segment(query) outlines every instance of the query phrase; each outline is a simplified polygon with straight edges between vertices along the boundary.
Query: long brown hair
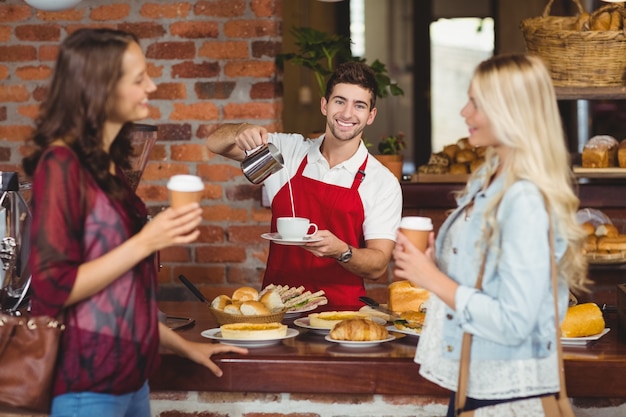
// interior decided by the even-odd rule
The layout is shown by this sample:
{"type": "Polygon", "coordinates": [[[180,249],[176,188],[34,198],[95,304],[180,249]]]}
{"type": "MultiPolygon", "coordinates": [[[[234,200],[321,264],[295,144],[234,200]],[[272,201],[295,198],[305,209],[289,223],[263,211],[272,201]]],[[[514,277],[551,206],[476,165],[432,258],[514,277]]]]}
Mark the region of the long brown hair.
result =
{"type": "Polygon", "coordinates": [[[118,200],[124,197],[124,191],[117,177],[110,174],[109,170],[111,161],[124,170],[130,167],[132,122],[125,124],[112,144],[108,153],[103,150],[103,127],[107,117],[107,111],[114,88],[122,76],[122,58],[129,44],[139,41],[133,34],[113,29],[100,28],[98,29],[79,29],[66,38],[61,45],[54,72],[46,97],[41,104],[32,141],[35,151],[23,160],[23,166],[27,175],[32,175],[42,154],[53,141],[61,140],[77,154],[82,164],[93,176],[98,185],[111,197],[118,200]]]}

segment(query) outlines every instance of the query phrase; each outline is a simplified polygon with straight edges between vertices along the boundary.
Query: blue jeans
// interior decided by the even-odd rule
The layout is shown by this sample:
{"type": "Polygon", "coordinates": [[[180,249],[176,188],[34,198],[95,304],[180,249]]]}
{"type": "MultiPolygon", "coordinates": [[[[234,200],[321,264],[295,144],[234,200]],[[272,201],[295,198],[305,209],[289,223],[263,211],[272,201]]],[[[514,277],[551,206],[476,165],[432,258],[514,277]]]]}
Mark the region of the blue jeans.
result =
{"type": "Polygon", "coordinates": [[[117,395],[88,392],[67,393],[54,397],[50,417],[94,417],[98,416],[115,417],[151,417],[148,382],[146,382],[138,391],[122,395],[117,395]]]}

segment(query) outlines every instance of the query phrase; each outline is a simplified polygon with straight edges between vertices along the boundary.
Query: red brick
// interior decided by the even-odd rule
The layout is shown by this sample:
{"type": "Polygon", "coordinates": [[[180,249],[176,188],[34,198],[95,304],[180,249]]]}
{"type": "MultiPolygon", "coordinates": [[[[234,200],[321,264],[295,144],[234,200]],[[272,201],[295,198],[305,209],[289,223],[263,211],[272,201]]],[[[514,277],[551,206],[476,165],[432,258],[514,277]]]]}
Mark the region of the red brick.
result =
{"type": "Polygon", "coordinates": [[[11,157],[11,148],[1,147],[0,148],[0,161],[6,162],[10,161],[11,157]]]}
{"type": "Polygon", "coordinates": [[[170,176],[178,174],[189,174],[189,166],[186,164],[177,163],[177,164],[165,162],[155,162],[153,163],[149,163],[146,167],[143,174],[142,179],[146,181],[151,181],[168,179],[170,176]]]}
{"type": "Polygon", "coordinates": [[[170,120],[217,120],[219,116],[219,111],[215,104],[208,102],[201,102],[199,103],[189,104],[177,103],[173,103],[174,110],[172,112],[169,117],[170,120]]]}
{"type": "Polygon", "coordinates": [[[272,20],[258,19],[260,20],[231,20],[225,23],[223,32],[226,37],[233,38],[257,38],[274,37],[280,35],[279,22],[272,20]]]}
{"type": "Polygon", "coordinates": [[[167,152],[165,146],[161,144],[157,143],[156,142],[151,151],[149,159],[152,161],[163,161],[167,159],[167,152]]]}
{"type": "Polygon", "coordinates": [[[0,102],[22,102],[26,101],[30,98],[30,94],[24,85],[0,85],[0,102]]]}
{"type": "Polygon", "coordinates": [[[282,85],[281,83],[271,82],[260,82],[252,85],[250,92],[250,98],[254,100],[257,99],[268,99],[279,98],[283,96],[282,85]]]}
{"type": "Polygon", "coordinates": [[[160,19],[164,18],[169,19],[177,19],[187,17],[191,9],[191,4],[186,2],[179,2],[177,3],[167,4],[149,3],[141,5],[140,16],[150,19],[160,19]]]}
{"type": "Polygon", "coordinates": [[[40,65],[38,66],[28,66],[20,67],[15,70],[15,74],[21,79],[26,80],[44,80],[51,76],[53,70],[50,66],[40,65]]]}
{"type": "Polygon", "coordinates": [[[272,0],[251,0],[251,8],[255,15],[259,17],[263,17],[282,16],[282,1],[272,0]]]}
{"type": "MultiPolygon", "coordinates": [[[[258,267],[247,267],[235,265],[231,265],[228,269],[227,282],[241,286],[245,285],[254,287],[260,290],[265,269],[265,262],[260,262],[258,267]]],[[[249,415],[246,412],[245,416],[249,415]]]]}
{"type": "Polygon", "coordinates": [[[218,76],[220,72],[220,66],[218,62],[206,62],[196,63],[189,61],[172,65],[172,69],[171,74],[173,78],[209,78],[218,76]]]}
{"type": "Polygon", "coordinates": [[[9,70],[7,66],[3,65],[0,65],[0,79],[7,79],[9,74],[9,70]]]}
{"type": "Polygon", "coordinates": [[[150,109],[149,119],[155,120],[159,120],[161,119],[161,115],[160,108],[152,106],[151,105],[149,111],[150,109]]]}
{"type": "Polygon", "coordinates": [[[252,102],[250,103],[244,103],[240,104],[232,103],[225,106],[223,110],[223,116],[224,120],[232,120],[236,119],[239,120],[262,119],[272,119],[276,117],[275,109],[273,103],[266,103],[252,102]]]}
{"type": "Polygon", "coordinates": [[[246,259],[246,249],[239,246],[208,246],[204,247],[195,247],[195,256],[196,262],[205,263],[216,263],[239,262],[244,262],[246,259]]]}
{"type": "Polygon", "coordinates": [[[25,41],[57,41],[60,39],[61,29],[59,25],[53,24],[40,24],[36,25],[22,25],[14,28],[16,38],[25,41]]]}
{"type": "Polygon", "coordinates": [[[162,124],[158,126],[158,141],[172,141],[191,140],[191,126],[188,124],[162,124]]]}
{"type": "Polygon", "coordinates": [[[117,4],[105,5],[93,8],[90,14],[90,18],[95,21],[120,20],[124,19],[129,16],[130,10],[130,4],[118,3],[117,4]]]}
{"type": "Polygon", "coordinates": [[[206,159],[206,155],[208,151],[206,145],[202,144],[187,144],[183,145],[173,145],[170,147],[171,151],[171,159],[174,161],[190,161],[192,162],[203,161],[206,159]]]}
{"type": "Polygon", "coordinates": [[[227,229],[228,237],[229,242],[238,243],[249,243],[260,244],[266,242],[260,237],[262,233],[267,233],[269,230],[269,225],[258,226],[256,225],[249,226],[232,226],[227,229]]]}
{"type": "Polygon", "coordinates": [[[252,210],[252,218],[251,216],[252,221],[259,222],[269,223],[271,220],[272,215],[271,213],[271,209],[262,207],[258,207],[258,208],[252,210]]]}
{"type": "MultiPolygon", "coordinates": [[[[200,138],[204,140],[205,139],[217,129],[217,128],[221,125],[217,123],[213,123],[211,124],[200,124],[196,132],[196,137],[200,138]]],[[[209,158],[210,157],[215,154],[210,154],[209,158]]]]}
{"type": "Polygon", "coordinates": [[[32,97],[35,101],[40,102],[44,99],[46,94],[47,94],[47,87],[41,86],[39,86],[34,89],[32,93],[32,97]]]}
{"type": "Polygon", "coordinates": [[[231,61],[226,63],[224,70],[225,75],[232,78],[247,77],[258,77],[271,78],[275,75],[276,67],[274,61],[231,61]]]}
{"type": "Polygon", "coordinates": [[[59,45],[40,45],[38,52],[38,59],[41,61],[55,61],[58,55],[59,49],[59,45]]]}
{"type": "Polygon", "coordinates": [[[244,208],[237,208],[226,205],[215,205],[213,206],[203,207],[203,218],[208,221],[212,222],[216,221],[239,222],[244,222],[248,220],[248,210],[244,208]]]}
{"type": "Polygon", "coordinates": [[[198,229],[200,230],[200,235],[197,242],[206,243],[221,243],[225,241],[225,233],[222,227],[218,226],[205,225],[201,225],[198,229]]]}
{"type": "Polygon", "coordinates": [[[34,46],[22,45],[0,45],[0,60],[4,62],[35,61],[37,58],[36,50],[34,46]]]}
{"type": "Polygon", "coordinates": [[[281,48],[281,42],[263,41],[253,41],[252,44],[252,56],[256,58],[268,57],[273,58],[280,52],[281,48]]]}
{"type": "Polygon", "coordinates": [[[169,29],[172,36],[176,36],[182,38],[194,39],[213,38],[217,38],[219,35],[219,26],[217,22],[197,21],[192,22],[186,21],[182,21],[171,24],[169,29]]]}
{"type": "Polygon", "coordinates": [[[197,98],[202,99],[228,99],[231,95],[236,86],[236,82],[197,82],[194,87],[196,94],[197,98]]]}
{"type": "Polygon", "coordinates": [[[240,167],[231,165],[221,164],[203,164],[198,166],[198,175],[210,182],[221,182],[228,181],[237,177],[243,175],[240,167]]]}
{"type": "Polygon", "coordinates": [[[175,246],[166,248],[160,250],[160,263],[167,262],[190,262],[191,258],[190,248],[186,246],[185,247],[179,246],[175,246]]]}
{"type": "Polygon", "coordinates": [[[159,99],[166,100],[183,99],[187,98],[186,88],[185,84],[181,83],[161,83],[157,85],[157,90],[149,95],[150,100],[159,99]]]}
{"type": "Polygon", "coordinates": [[[225,266],[217,265],[205,265],[191,264],[193,265],[175,266],[172,267],[172,274],[175,278],[182,274],[187,278],[193,282],[198,283],[213,284],[217,283],[222,284],[225,282],[225,274],[226,270],[225,266]]]}
{"type": "Polygon", "coordinates": [[[142,39],[153,38],[159,38],[164,36],[168,32],[162,25],[155,22],[135,22],[133,23],[121,23],[118,27],[119,29],[135,34],[138,38],[142,39]]]}
{"type": "Polygon", "coordinates": [[[200,16],[231,17],[242,16],[245,10],[246,5],[246,1],[242,0],[211,0],[209,1],[197,1],[194,6],[194,13],[200,16]]]}
{"type": "Polygon", "coordinates": [[[167,201],[168,197],[166,187],[164,186],[151,185],[147,185],[140,183],[137,189],[137,195],[141,197],[144,201],[153,202],[162,202],[167,201]]]}
{"type": "Polygon", "coordinates": [[[171,283],[172,281],[172,272],[171,267],[167,264],[163,264],[162,262],[162,268],[158,271],[157,276],[158,282],[161,283],[171,283]]]}
{"type": "Polygon", "coordinates": [[[71,34],[78,30],[84,28],[102,28],[117,29],[117,23],[94,22],[95,23],[83,23],[67,25],[66,28],[66,33],[71,34]]]}
{"type": "Polygon", "coordinates": [[[194,42],[157,42],[148,46],[145,56],[151,59],[164,59],[168,60],[185,59],[194,59],[196,54],[194,42]]]}
{"type": "Polygon", "coordinates": [[[6,121],[7,119],[7,107],[5,106],[0,106],[0,121],[6,121]]]}
{"type": "Polygon", "coordinates": [[[39,105],[35,104],[30,105],[18,106],[18,113],[21,115],[34,119],[36,118],[39,112],[39,105]]]}
{"type": "Polygon", "coordinates": [[[203,43],[199,49],[198,56],[206,57],[214,59],[244,59],[249,57],[249,53],[248,42],[244,41],[217,42],[213,41],[203,43]]]}
{"type": "Polygon", "coordinates": [[[232,186],[225,189],[227,199],[233,201],[243,201],[247,200],[258,201],[260,204],[261,198],[261,187],[247,182],[245,184],[237,185],[232,186]]]}
{"type": "Polygon", "coordinates": [[[23,142],[27,139],[30,138],[33,133],[33,128],[29,126],[13,125],[0,125],[0,140],[6,140],[12,142],[23,142]]]}
{"type": "Polygon", "coordinates": [[[11,37],[12,29],[10,26],[0,26],[0,41],[7,42],[9,41],[11,37]]]}
{"type": "Polygon", "coordinates": [[[0,22],[14,22],[23,21],[31,17],[34,9],[27,5],[0,5],[0,22]]]}
{"type": "Polygon", "coordinates": [[[154,64],[155,63],[148,62],[147,65],[147,71],[148,75],[152,78],[158,78],[162,76],[163,72],[163,66],[159,66],[154,64]]]}
{"type": "Polygon", "coordinates": [[[80,7],[80,5],[74,8],[60,11],[53,12],[41,11],[42,10],[37,11],[37,18],[44,21],[61,21],[65,22],[70,21],[78,21],[83,20],[87,9],[86,7],[80,7]]]}

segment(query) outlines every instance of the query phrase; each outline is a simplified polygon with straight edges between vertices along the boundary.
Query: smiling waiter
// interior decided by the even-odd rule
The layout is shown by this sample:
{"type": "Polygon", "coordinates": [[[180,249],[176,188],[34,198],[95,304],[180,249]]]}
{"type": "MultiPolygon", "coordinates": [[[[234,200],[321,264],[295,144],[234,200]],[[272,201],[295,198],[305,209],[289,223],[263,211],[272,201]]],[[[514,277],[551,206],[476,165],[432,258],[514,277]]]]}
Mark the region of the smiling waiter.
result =
{"type": "Polygon", "coordinates": [[[298,246],[284,245],[272,240],[263,285],[276,284],[305,287],[309,291],[325,290],[330,307],[357,309],[364,305],[357,299],[365,293],[363,279],[376,280],[384,275],[389,264],[402,211],[402,192],[397,178],[371,155],[362,141],[363,129],[374,121],[377,111],[375,107],[377,84],[374,74],[365,63],[349,62],[338,66],[328,82],[325,95],[321,100],[321,112],[326,118],[325,134],[316,139],[306,139],[301,134],[268,133],[264,127],[246,123],[223,125],[207,138],[207,146],[212,152],[240,161],[244,159],[247,151],[269,142],[278,148],[284,159],[284,168],[266,179],[265,184],[272,211],[271,231],[276,233],[276,218],[294,216],[308,218],[320,228],[314,237],[321,239],[298,246]],[[289,182],[293,193],[293,207],[290,193],[289,182]]]}

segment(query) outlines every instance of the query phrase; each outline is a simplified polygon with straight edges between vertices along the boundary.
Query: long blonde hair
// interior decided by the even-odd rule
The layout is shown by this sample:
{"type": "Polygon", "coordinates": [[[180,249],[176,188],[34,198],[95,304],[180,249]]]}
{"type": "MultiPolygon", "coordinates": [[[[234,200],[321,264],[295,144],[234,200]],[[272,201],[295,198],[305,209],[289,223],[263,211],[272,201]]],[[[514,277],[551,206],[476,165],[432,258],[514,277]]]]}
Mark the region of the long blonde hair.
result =
{"type": "MultiPolygon", "coordinates": [[[[492,201],[487,211],[483,233],[490,229],[497,235],[496,211],[506,189],[513,183],[520,180],[528,180],[535,184],[545,197],[554,219],[553,227],[568,243],[566,252],[559,263],[559,272],[567,281],[571,289],[584,290],[589,281],[587,277],[587,264],[583,252],[584,233],[576,218],[579,202],[573,188],[574,178],[570,169],[570,162],[553,85],[547,69],[538,57],[519,54],[497,56],[482,62],[475,70],[471,83],[471,88],[476,104],[485,114],[491,123],[493,131],[499,142],[507,148],[507,158],[502,162],[501,173],[504,177],[504,186],[500,195],[492,201]]],[[[488,152],[486,167],[488,177],[495,173],[499,161],[494,152],[488,152]]]]}

